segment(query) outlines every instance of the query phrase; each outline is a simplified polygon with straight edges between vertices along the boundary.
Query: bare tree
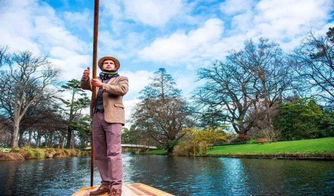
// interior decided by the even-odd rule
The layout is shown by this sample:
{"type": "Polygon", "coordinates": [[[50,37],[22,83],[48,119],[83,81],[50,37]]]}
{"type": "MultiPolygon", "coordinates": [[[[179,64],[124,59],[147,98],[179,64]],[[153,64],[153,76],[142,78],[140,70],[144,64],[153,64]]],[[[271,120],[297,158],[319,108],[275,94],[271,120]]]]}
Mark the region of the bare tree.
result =
{"type": "Polygon", "coordinates": [[[273,108],[275,105],[289,89],[292,81],[289,72],[289,65],[283,52],[278,45],[261,38],[256,44],[252,41],[247,41],[244,48],[239,51],[235,51],[231,52],[224,62],[217,62],[210,67],[200,69],[198,73],[199,79],[207,82],[199,88],[194,96],[197,101],[202,107],[202,111],[214,111],[213,115],[217,116],[217,112],[220,112],[219,116],[226,122],[230,123],[236,132],[243,138],[251,128],[255,127],[256,123],[260,120],[259,115],[254,115],[254,113],[260,113],[264,112],[265,116],[260,119],[267,121],[267,128],[273,131],[273,108]]]}
{"type": "Polygon", "coordinates": [[[273,117],[277,114],[278,104],[282,99],[292,93],[293,89],[292,87],[293,79],[291,66],[287,56],[279,46],[279,45],[266,39],[260,38],[257,44],[252,41],[246,42],[244,50],[239,52],[231,58],[231,61],[249,71],[254,77],[253,89],[255,93],[254,98],[257,102],[253,102],[253,106],[250,108],[253,115],[249,115],[247,116],[255,121],[255,127],[257,127],[268,132],[274,132],[273,121],[273,117]]]}
{"type": "Polygon", "coordinates": [[[316,37],[311,33],[305,42],[299,47],[295,50],[292,56],[294,61],[296,65],[296,70],[300,77],[299,79],[303,85],[310,89],[312,94],[316,91],[316,96],[320,98],[327,103],[333,107],[334,101],[334,28],[330,28],[326,36],[322,36],[316,37]]]}
{"type": "Polygon", "coordinates": [[[23,52],[12,54],[4,54],[9,57],[4,61],[2,61],[0,75],[0,106],[2,109],[1,111],[13,124],[11,147],[18,147],[19,133],[21,120],[33,103],[38,101],[46,92],[46,88],[51,84],[57,75],[57,71],[52,68],[50,63],[46,57],[34,57],[31,53],[26,51],[27,52],[23,52]]]}
{"type": "Polygon", "coordinates": [[[252,105],[254,101],[254,92],[252,88],[253,84],[251,73],[244,69],[230,62],[222,63],[224,62],[216,62],[213,66],[200,69],[198,73],[199,79],[207,81],[204,85],[198,88],[194,96],[195,100],[202,106],[202,110],[207,111],[211,108],[215,108],[215,116],[218,110],[222,119],[226,122],[230,123],[238,135],[245,135],[252,126],[253,121],[247,121],[246,116],[249,109],[252,105]]]}

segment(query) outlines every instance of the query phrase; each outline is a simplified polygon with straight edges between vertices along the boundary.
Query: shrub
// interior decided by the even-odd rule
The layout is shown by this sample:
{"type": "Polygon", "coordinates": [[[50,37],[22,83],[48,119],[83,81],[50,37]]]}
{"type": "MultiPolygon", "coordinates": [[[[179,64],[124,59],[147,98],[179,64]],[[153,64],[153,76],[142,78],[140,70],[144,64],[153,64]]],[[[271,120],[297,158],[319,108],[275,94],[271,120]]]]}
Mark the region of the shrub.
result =
{"type": "Polygon", "coordinates": [[[187,156],[194,155],[192,156],[198,155],[202,155],[207,154],[207,149],[209,144],[210,145],[217,143],[215,142],[225,141],[230,136],[221,129],[210,129],[188,128],[184,130],[185,134],[185,136],[184,136],[179,144],[175,145],[173,152],[176,155],[182,155],[187,156]]]}

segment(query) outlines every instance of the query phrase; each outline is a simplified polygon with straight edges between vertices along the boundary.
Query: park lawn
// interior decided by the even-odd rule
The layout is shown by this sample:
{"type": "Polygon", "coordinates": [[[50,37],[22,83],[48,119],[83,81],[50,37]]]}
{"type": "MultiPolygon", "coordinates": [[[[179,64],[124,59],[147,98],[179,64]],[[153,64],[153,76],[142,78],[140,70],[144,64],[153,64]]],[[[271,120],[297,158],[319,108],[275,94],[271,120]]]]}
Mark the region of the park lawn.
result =
{"type": "Polygon", "coordinates": [[[167,150],[162,149],[159,149],[155,150],[150,150],[145,153],[149,154],[166,154],[167,152],[167,150]]]}
{"type": "Polygon", "coordinates": [[[334,154],[334,137],[327,137],[329,138],[309,139],[290,141],[284,141],[267,143],[259,144],[247,144],[231,145],[215,146],[208,150],[208,154],[267,154],[290,153],[327,153],[334,154]]]}

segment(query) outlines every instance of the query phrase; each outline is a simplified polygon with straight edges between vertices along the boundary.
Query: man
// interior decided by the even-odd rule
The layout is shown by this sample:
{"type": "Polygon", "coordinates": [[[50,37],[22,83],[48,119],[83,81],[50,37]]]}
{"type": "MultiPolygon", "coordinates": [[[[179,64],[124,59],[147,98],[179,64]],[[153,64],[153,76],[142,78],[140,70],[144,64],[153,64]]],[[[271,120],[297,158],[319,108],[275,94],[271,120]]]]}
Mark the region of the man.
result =
{"type": "Polygon", "coordinates": [[[121,152],[121,130],[125,123],[125,114],[123,102],[123,97],[128,91],[128,78],[125,76],[120,76],[117,71],[120,67],[120,62],[115,57],[109,56],[104,56],[97,62],[102,72],[101,72],[98,79],[89,79],[90,72],[89,68],[85,68],[81,81],[81,88],[88,90],[92,90],[92,87],[98,87],[95,104],[93,102],[91,107],[92,127],[94,135],[93,139],[95,155],[95,161],[102,179],[101,184],[97,190],[90,192],[90,195],[98,195],[107,193],[111,196],[121,196],[122,190],[123,168],[121,152]]]}

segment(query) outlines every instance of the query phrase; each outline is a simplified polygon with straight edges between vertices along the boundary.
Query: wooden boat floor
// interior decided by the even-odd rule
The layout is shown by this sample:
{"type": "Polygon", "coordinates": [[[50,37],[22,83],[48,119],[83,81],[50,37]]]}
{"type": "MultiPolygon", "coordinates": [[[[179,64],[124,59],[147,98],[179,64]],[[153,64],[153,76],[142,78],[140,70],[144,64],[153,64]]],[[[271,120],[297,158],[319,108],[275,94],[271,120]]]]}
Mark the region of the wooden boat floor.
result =
{"type": "MultiPolygon", "coordinates": [[[[171,194],[158,189],[142,183],[129,183],[127,184],[123,184],[122,189],[122,196],[175,196],[171,194]]],[[[89,192],[93,190],[98,188],[98,185],[94,185],[96,186],[90,187],[91,186],[83,187],[76,192],[77,193],[72,194],[72,196],[89,196],[89,192]]],[[[104,194],[100,196],[108,196],[108,194],[104,194]]]]}

